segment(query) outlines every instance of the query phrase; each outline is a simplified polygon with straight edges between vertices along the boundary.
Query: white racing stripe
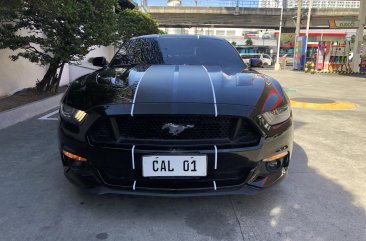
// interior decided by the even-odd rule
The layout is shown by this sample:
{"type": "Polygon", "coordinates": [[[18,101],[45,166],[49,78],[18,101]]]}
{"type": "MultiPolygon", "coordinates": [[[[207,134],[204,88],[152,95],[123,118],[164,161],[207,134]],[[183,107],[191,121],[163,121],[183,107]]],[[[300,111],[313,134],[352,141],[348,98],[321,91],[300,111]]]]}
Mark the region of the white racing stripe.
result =
{"type": "Polygon", "coordinates": [[[98,73],[96,76],[96,80],[95,78],[97,84],[99,84],[98,79],[100,76],[98,73]]]}
{"type": "Polygon", "coordinates": [[[135,146],[134,144],[131,151],[132,163],[132,169],[134,170],[135,169],[135,165],[134,152],[135,146]]]}
{"type": "Polygon", "coordinates": [[[135,190],[136,186],[136,179],[133,184],[133,190],[135,190]]]}
{"type": "Polygon", "coordinates": [[[214,145],[215,151],[215,164],[214,168],[216,171],[217,167],[217,147],[218,146],[214,145]]]}
{"type": "Polygon", "coordinates": [[[143,77],[147,70],[144,72],[143,72],[140,78],[135,91],[133,100],[131,110],[131,116],[133,116],[134,109],[136,98],[140,83],[141,83],[143,77]]]}
{"type": "Polygon", "coordinates": [[[213,94],[214,103],[215,113],[215,117],[219,116],[218,115],[217,107],[216,98],[215,92],[212,80],[210,75],[206,67],[202,65],[202,66],[206,72],[210,80],[211,85],[213,94]]]}
{"type": "Polygon", "coordinates": [[[174,82],[178,81],[179,75],[179,66],[177,65],[175,66],[174,75],[174,82]]]}

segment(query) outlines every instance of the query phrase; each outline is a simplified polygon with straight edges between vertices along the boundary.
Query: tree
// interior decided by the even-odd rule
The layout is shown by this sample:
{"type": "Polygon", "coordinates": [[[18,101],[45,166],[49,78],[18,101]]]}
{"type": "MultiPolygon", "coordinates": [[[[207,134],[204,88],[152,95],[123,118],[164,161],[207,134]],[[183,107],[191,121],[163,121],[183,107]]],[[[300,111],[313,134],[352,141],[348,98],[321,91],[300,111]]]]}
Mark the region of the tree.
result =
{"type": "Polygon", "coordinates": [[[144,35],[153,34],[161,34],[165,32],[159,30],[157,22],[151,18],[151,17],[148,13],[144,13],[140,11],[133,9],[134,10],[128,9],[124,9],[126,10],[121,11],[119,15],[117,27],[118,31],[119,38],[124,42],[129,39],[133,37],[144,35]]]}
{"type": "Polygon", "coordinates": [[[248,38],[245,43],[247,46],[252,46],[253,44],[253,42],[251,38],[248,38]]]}
{"type": "Polygon", "coordinates": [[[231,44],[234,46],[236,46],[237,42],[236,41],[232,41],[231,44]]]}
{"type": "Polygon", "coordinates": [[[28,59],[31,62],[46,66],[48,66],[46,73],[42,79],[35,84],[38,91],[57,91],[58,86],[65,63],[81,60],[94,46],[109,45],[117,39],[116,32],[117,15],[114,10],[117,5],[117,0],[18,0],[17,4],[11,4],[3,6],[0,10],[0,49],[7,48],[20,51],[9,57],[14,61],[21,57],[28,59]]]}

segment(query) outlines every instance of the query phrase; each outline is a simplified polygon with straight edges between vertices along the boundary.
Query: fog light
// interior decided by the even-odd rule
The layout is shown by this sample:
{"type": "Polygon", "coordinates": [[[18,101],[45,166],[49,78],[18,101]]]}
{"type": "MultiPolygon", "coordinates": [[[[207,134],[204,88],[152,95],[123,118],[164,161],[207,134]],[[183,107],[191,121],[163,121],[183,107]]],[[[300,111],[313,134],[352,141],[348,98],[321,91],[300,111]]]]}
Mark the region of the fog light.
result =
{"type": "Polygon", "coordinates": [[[67,157],[74,160],[82,162],[87,161],[87,159],[83,157],[77,155],[64,150],[63,149],[63,154],[67,157]]]}
{"type": "Polygon", "coordinates": [[[270,171],[275,171],[281,168],[282,166],[282,159],[283,158],[272,161],[266,163],[266,168],[270,171]]]}

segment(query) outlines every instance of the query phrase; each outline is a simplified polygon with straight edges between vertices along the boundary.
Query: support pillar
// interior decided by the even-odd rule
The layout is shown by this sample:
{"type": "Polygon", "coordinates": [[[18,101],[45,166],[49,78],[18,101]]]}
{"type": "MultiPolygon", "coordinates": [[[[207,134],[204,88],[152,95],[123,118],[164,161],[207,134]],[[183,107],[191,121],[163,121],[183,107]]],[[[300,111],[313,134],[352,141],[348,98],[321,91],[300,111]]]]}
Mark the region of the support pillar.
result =
{"type": "Polygon", "coordinates": [[[362,46],[361,47],[363,40],[364,30],[366,18],[366,1],[362,0],[360,2],[359,16],[358,17],[359,26],[357,30],[356,37],[354,45],[353,54],[352,66],[352,70],[355,72],[359,72],[360,68],[359,69],[360,59],[360,54],[362,46]]]}
{"type": "Polygon", "coordinates": [[[301,23],[301,16],[302,4],[302,0],[298,0],[297,6],[297,10],[296,27],[295,36],[295,40],[296,42],[296,37],[298,37],[300,33],[301,23]]]}
{"type": "MultiPolygon", "coordinates": [[[[167,0],[167,6],[174,7],[178,7],[182,5],[182,1],[180,0],[167,0]]],[[[165,30],[168,32],[166,33],[171,34],[182,34],[183,30],[182,28],[170,28],[165,30]]]]}

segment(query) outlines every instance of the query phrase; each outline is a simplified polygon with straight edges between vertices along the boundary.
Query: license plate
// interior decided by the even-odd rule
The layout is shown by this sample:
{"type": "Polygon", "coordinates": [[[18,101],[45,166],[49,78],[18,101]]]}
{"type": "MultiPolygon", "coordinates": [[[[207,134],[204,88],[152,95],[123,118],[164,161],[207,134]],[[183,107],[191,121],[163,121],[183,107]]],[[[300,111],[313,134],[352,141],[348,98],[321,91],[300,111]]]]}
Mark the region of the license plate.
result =
{"type": "Polygon", "coordinates": [[[174,155],[170,156],[143,156],[143,177],[174,177],[197,176],[207,176],[207,156],[203,155],[199,156],[176,156],[174,155]]]}

